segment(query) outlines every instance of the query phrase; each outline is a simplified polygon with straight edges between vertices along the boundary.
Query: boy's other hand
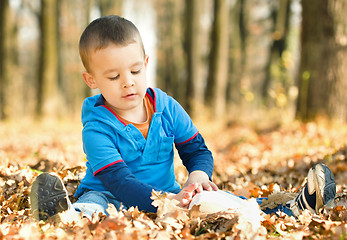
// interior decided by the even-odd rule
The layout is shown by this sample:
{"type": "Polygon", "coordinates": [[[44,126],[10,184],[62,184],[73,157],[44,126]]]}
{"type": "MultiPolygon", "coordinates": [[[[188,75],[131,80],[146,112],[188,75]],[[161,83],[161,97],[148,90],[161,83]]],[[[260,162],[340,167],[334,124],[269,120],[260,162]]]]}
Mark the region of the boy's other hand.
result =
{"type": "Polygon", "coordinates": [[[197,183],[193,183],[183,187],[181,191],[177,194],[169,194],[168,197],[170,199],[175,199],[180,202],[179,203],[178,206],[185,208],[189,208],[188,207],[194,195],[197,188],[198,188],[198,184],[197,183]]]}
{"type": "Polygon", "coordinates": [[[205,172],[198,170],[197,170],[190,173],[188,179],[183,188],[191,184],[197,183],[198,185],[197,189],[196,187],[196,192],[200,193],[201,192],[204,190],[211,191],[217,191],[218,189],[217,185],[211,181],[210,181],[208,176],[205,172]]]}

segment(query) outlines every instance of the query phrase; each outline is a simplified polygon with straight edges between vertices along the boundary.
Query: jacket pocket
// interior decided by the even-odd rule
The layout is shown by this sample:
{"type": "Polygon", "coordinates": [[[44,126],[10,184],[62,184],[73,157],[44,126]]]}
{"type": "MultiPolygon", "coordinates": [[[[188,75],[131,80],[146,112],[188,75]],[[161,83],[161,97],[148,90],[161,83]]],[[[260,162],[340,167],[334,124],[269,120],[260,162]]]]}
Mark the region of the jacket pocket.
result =
{"type": "Polygon", "coordinates": [[[159,162],[163,162],[171,160],[172,162],[174,154],[173,147],[174,141],[174,137],[168,137],[164,136],[166,137],[162,137],[159,148],[158,158],[157,161],[159,162]]]}

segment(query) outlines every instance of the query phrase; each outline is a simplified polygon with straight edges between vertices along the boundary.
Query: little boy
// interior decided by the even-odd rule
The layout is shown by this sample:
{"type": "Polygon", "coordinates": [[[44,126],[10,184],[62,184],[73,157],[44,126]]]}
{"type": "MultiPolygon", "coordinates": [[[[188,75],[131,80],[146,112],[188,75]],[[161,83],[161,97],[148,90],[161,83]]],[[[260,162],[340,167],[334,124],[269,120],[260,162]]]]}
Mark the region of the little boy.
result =
{"type": "MultiPolygon", "coordinates": [[[[46,173],[39,175],[33,184],[31,194],[32,213],[36,219],[45,219],[69,208],[83,213],[88,219],[95,213],[105,213],[109,202],[119,209],[121,204],[126,207],[136,206],[142,211],[157,212],[150,198],[152,189],[168,193],[168,198],[178,200],[181,207],[187,208],[194,195],[205,191],[219,191],[216,185],[212,182],[213,158],[202,137],[183,108],[172,98],[159,89],[147,88],[146,75],[148,60],[139,32],[131,22],[118,16],[111,15],[99,18],[90,23],[82,34],[79,45],[80,55],[86,71],[82,76],[87,85],[93,89],[99,88],[101,94],[86,99],[82,107],[83,139],[83,148],[87,158],[87,172],[76,192],[77,202],[71,204],[68,200],[65,188],[60,179],[55,175],[46,173]],[[174,144],[184,165],[190,174],[182,190],[175,179],[173,159],[173,146],[174,144]]],[[[331,171],[324,165],[318,165],[310,171],[307,185],[293,204],[293,212],[300,209],[312,209],[316,212],[328,201],[335,196],[335,185],[331,171]]]]}

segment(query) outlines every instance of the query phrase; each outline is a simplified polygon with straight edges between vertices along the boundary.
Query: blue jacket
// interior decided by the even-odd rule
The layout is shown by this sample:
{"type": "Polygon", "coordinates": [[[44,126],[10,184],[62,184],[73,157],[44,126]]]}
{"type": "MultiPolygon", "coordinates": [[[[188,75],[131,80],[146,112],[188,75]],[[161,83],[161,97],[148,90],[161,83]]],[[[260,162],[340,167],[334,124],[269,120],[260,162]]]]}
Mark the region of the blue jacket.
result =
{"type": "Polygon", "coordinates": [[[194,125],[191,119],[178,102],[159,89],[148,88],[147,93],[154,106],[154,113],[149,128],[147,141],[138,129],[131,124],[127,125],[120,120],[114,112],[105,105],[105,101],[102,95],[97,95],[86,99],[83,104],[82,111],[82,117],[83,129],[82,134],[84,151],[87,158],[87,168],[86,175],[79,186],[75,196],[81,196],[86,189],[98,191],[109,191],[126,206],[138,206],[142,210],[155,212],[156,210],[151,204],[150,198],[152,189],[175,193],[180,192],[180,187],[175,178],[173,157],[174,153],[173,145],[175,145],[182,160],[189,173],[195,170],[203,170],[211,179],[213,170],[213,161],[212,154],[207,148],[202,137],[194,125]]]}

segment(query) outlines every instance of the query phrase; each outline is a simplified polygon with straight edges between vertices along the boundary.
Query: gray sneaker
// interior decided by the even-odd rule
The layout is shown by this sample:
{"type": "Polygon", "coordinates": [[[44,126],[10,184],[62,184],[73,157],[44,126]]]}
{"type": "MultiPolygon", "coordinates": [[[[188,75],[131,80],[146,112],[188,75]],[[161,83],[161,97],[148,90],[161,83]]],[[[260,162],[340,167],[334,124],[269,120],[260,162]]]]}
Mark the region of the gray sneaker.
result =
{"type": "Polygon", "coordinates": [[[336,194],[336,186],[333,173],[331,171],[326,165],[320,163],[316,165],[309,170],[307,178],[307,182],[297,197],[291,203],[290,208],[295,216],[298,216],[302,210],[307,209],[312,213],[318,214],[320,209],[330,201],[334,199],[336,194]]]}
{"type": "Polygon", "coordinates": [[[32,185],[30,196],[31,212],[35,219],[40,220],[46,220],[60,212],[64,211],[68,209],[68,200],[69,202],[67,191],[62,181],[56,174],[52,173],[41,173],[35,180],[32,185]]]}

